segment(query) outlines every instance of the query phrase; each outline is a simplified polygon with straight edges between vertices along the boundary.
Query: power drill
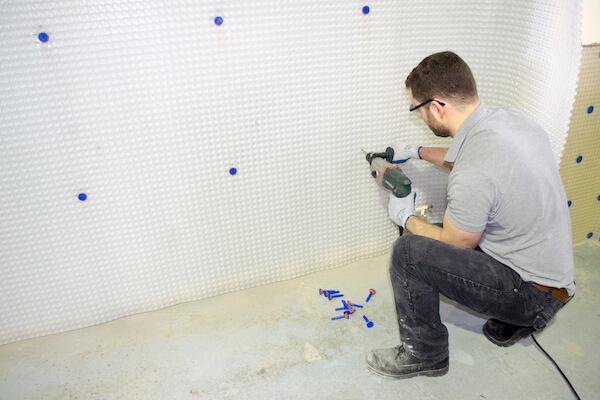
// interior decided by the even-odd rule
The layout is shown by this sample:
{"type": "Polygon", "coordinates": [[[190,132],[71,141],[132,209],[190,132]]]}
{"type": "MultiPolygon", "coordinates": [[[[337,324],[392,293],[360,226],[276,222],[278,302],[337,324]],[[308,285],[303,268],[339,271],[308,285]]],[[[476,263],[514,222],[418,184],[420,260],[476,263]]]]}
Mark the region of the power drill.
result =
{"type": "MultiPolygon", "coordinates": [[[[367,153],[363,151],[366,155],[366,158],[371,167],[371,175],[381,187],[392,192],[396,197],[400,198],[408,196],[411,192],[411,181],[402,171],[397,164],[392,163],[394,151],[391,147],[388,147],[384,153],[367,153]]],[[[399,233],[401,237],[403,233],[403,227],[399,225],[399,233]]]]}
{"type": "Polygon", "coordinates": [[[366,158],[371,166],[371,174],[378,184],[383,188],[392,192],[398,198],[406,197],[411,191],[411,181],[402,171],[397,164],[392,164],[394,150],[389,146],[384,153],[366,153],[366,158]]]}

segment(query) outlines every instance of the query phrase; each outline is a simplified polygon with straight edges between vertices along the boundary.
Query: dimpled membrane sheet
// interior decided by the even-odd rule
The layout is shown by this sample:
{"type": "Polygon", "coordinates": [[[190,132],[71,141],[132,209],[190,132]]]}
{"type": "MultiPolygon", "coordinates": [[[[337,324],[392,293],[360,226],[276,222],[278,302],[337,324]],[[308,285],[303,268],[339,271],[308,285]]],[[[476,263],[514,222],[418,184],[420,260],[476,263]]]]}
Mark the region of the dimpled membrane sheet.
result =
{"type": "Polygon", "coordinates": [[[597,244],[600,237],[600,107],[600,44],[583,46],[582,51],[580,71],[578,78],[578,88],[570,122],[568,141],[563,152],[560,170],[568,200],[571,219],[573,240],[574,244],[591,241],[597,244]]]}
{"type": "MultiPolygon", "coordinates": [[[[0,5],[0,180],[1,184],[0,247],[0,344],[83,327],[125,316],[333,268],[387,252],[399,233],[387,215],[386,195],[374,183],[361,150],[382,151],[394,142],[447,146],[448,140],[435,138],[416,115],[410,115],[403,80],[422,58],[435,51],[454,50],[470,64],[478,81],[481,97],[488,107],[518,107],[529,113],[549,131],[557,162],[561,157],[574,98],[580,55],[580,4],[576,1],[303,1],[220,2],[204,1],[36,1],[4,0],[0,5]]],[[[417,160],[402,166],[418,194],[417,206],[434,204],[430,221],[440,221],[444,210],[446,173],[417,160]]]]}

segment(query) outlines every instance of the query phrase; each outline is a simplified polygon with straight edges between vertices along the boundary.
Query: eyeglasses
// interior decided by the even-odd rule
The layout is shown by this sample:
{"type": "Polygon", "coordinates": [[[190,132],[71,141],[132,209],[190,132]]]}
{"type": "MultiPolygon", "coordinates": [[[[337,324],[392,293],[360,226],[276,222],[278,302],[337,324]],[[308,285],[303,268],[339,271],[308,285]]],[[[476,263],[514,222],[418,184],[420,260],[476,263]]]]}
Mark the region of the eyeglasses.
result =
{"type": "Polygon", "coordinates": [[[445,103],[439,101],[434,99],[430,99],[426,101],[415,106],[410,105],[412,106],[409,108],[409,112],[411,112],[429,103],[434,101],[438,102],[441,106],[445,106],[445,103]]]}

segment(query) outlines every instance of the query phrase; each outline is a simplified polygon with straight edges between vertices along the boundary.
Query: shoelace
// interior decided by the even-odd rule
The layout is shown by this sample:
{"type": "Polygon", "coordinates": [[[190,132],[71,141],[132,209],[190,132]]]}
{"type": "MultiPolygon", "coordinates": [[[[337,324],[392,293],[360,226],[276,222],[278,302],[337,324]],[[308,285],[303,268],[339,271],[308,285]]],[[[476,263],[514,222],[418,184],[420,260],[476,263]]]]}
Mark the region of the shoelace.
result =
{"type": "Polygon", "coordinates": [[[405,350],[403,346],[404,345],[400,345],[396,347],[397,353],[396,357],[394,358],[397,360],[399,356],[405,352],[405,350]]]}

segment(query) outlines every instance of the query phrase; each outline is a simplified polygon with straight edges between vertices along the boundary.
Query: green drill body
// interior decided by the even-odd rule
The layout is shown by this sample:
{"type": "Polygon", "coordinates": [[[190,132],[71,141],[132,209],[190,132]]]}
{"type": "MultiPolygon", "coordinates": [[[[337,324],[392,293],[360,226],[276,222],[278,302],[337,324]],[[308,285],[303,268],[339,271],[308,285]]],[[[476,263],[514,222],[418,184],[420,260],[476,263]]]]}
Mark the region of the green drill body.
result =
{"type": "Polygon", "coordinates": [[[366,154],[366,158],[371,166],[371,174],[378,184],[383,188],[392,192],[398,198],[406,197],[411,191],[411,181],[402,171],[397,164],[392,164],[393,154],[393,150],[389,146],[384,153],[370,153],[366,154]]]}

